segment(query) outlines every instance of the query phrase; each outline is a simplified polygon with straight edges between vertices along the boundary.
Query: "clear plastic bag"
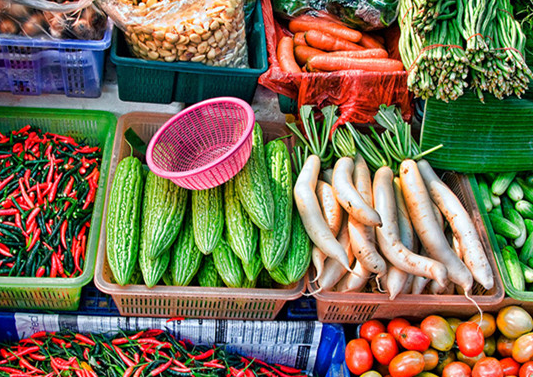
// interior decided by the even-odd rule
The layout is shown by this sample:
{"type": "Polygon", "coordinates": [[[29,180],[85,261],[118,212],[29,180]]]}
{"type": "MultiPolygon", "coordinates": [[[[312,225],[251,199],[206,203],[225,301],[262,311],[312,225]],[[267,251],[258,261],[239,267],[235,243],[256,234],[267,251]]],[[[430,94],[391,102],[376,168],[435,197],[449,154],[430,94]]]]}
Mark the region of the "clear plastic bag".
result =
{"type": "Polygon", "coordinates": [[[133,55],[146,60],[158,60],[167,62],[180,61],[198,62],[213,66],[248,68],[248,54],[246,42],[245,22],[243,0],[99,0],[98,3],[115,23],[120,28],[124,31],[126,40],[133,55]]]}
{"type": "Polygon", "coordinates": [[[49,38],[91,40],[98,40],[103,38],[107,25],[107,15],[94,5],[92,0],[82,0],[75,2],[58,2],[42,0],[0,0],[0,34],[18,35],[35,38],[49,38]]]}

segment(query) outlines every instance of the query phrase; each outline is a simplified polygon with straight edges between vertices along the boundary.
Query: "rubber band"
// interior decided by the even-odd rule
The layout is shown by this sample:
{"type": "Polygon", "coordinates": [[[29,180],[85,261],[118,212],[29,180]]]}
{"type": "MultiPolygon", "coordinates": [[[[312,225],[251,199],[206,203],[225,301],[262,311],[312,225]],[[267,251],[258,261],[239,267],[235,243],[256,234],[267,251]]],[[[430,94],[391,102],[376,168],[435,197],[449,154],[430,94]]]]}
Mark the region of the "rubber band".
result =
{"type": "Polygon", "coordinates": [[[412,5],[406,12],[402,18],[401,23],[401,24],[403,27],[404,23],[405,18],[414,7],[414,5],[412,5]]]}
{"type": "Polygon", "coordinates": [[[466,41],[468,42],[468,41],[476,36],[480,36],[482,39],[486,39],[485,38],[481,33],[477,33],[469,37],[466,41]]]}
{"type": "Polygon", "coordinates": [[[506,13],[514,19],[514,15],[508,11],[504,9],[500,8],[497,9],[500,11],[506,13]]]}
{"type": "Polygon", "coordinates": [[[497,48],[490,50],[492,51],[503,50],[505,51],[509,50],[517,52],[521,57],[524,62],[525,62],[525,59],[522,53],[522,52],[517,49],[513,47],[506,47],[502,48],[497,48]]]}
{"type": "Polygon", "coordinates": [[[421,50],[419,54],[415,59],[408,70],[406,71],[410,74],[411,72],[414,68],[419,58],[427,51],[440,47],[448,47],[447,51],[454,48],[458,48],[463,50],[464,52],[464,47],[457,45],[449,45],[439,44],[435,44],[433,45],[427,46],[422,49],[421,50]]]}

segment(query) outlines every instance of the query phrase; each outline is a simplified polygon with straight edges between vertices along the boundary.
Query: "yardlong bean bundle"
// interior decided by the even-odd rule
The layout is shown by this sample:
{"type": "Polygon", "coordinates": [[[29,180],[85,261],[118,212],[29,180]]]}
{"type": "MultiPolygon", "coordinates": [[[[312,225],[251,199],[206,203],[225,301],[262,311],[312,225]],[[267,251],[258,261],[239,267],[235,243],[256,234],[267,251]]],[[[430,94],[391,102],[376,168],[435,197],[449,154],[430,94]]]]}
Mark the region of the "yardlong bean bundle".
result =
{"type": "Polygon", "coordinates": [[[88,237],[93,207],[98,183],[101,152],[99,147],[76,142],[73,138],[51,133],[45,133],[28,125],[17,131],[4,135],[0,133],[0,275],[7,276],[42,277],[77,277],[83,272],[88,237]]]}
{"type": "Polygon", "coordinates": [[[413,0],[419,10],[414,17],[412,23],[414,30],[423,38],[425,38],[426,34],[432,31],[436,26],[438,22],[452,19],[457,17],[458,11],[456,4],[456,0],[413,0]]]}

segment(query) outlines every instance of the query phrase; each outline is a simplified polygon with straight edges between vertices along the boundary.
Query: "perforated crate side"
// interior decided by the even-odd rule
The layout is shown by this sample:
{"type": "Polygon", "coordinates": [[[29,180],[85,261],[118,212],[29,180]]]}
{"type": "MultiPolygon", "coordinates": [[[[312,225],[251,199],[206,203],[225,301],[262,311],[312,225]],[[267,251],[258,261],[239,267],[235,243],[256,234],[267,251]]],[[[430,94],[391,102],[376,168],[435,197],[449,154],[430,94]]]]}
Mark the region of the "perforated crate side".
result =
{"type": "Polygon", "coordinates": [[[79,304],[81,288],[73,288],[69,289],[65,288],[60,289],[54,288],[14,288],[4,287],[0,292],[0,307],[16,309],[33,309],[37,307],[45,307],[52,310],[75,310],[79,304]]]}

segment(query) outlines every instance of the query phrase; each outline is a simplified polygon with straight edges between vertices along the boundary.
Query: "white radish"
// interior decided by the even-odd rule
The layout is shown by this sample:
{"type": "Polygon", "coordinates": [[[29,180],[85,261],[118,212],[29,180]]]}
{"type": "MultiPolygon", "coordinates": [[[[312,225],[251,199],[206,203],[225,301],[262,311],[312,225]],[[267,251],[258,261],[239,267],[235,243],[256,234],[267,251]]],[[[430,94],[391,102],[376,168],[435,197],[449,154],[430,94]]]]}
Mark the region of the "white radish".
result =
{"type": "Polygon", "coordinates": [[[436,219],[442,231],[443,230],[444,232],[445,226],[444,220],[442,214],[439,209],[437,205],[433,202],[431,202],[433,211],[436,219]]]}
{"type": "Polygon", "coordinates": [[[337,201],[333,193],[333,189],[328,183],[319,180],[317,184],[316,193],[321,210],[324,218],[329,228],[335,237],[338,234],[342,223],[343,213],[343,209],[337,201]]]}
{"type": "Polygon", "coordinates": [[[386,284],[386,288],[388,292],[390,300],[394,300],[398,294],[402,293],[403,290],[409,278],[409,274],[391,265],[388,269],[387,276],[386,284]]]}
{"type": "Polygon", "coordinates": [[[320,159],[317,155],[312,155],[307,158],[295,184],[294,191],[294,198],[304,226],[308,235],[313,242],[323,253],[332,258],[338,260],[341,265],[348,270],[351,271],[349,259],[341,244],[336,239],[322,215],[316,194],[316,189],[318,177],[320,170],[320,159]]]}
{"type": "Polygon", "coordinates": [[[441,287],[436,281],[432,281],[430,284],[429,291],[431,294],[444,295],[450,295],[454,294],[455,286],[454,282],[449,282],[445,287],[441,287]]]}
{"type": "MultiPolygon", "coordinates": [[[[319,291],[324,290],[330,290],[341,280],[348,270],[337,260],[333,258],[327,258],[324,264],[324,270],[321,276],[318,280],[319,291]]],[[[350,265],[354,262],[354,258],[350,250],[350,241],[348,232],[346,226],[342,226],[338,236],[338,241],[344,249],[345,253],[350,265]]]]}
{"type": "Polygon", "coordinates": [[[354,161],[348,157],[341,157],[334,166],[332,187],[336,198],[339,203],[349,215],[362,224],[372,226],[381,225],[381,220],[379,214],[368,204],[364,201],[359,192],[355,189],[352,176],[355,168],[354,161]]]}
{"type": "MultiPolygon", "coordinates": [[[[373,227],[364,225],[350,217],[348,226],[349,230],[352,253],[365,270],[377,274],[378,278],[383,277],[387,272],[386,262],[376,249],[375,235],[375,231],[373,227]]],[[[360,194],[362,198],[368,205],[373,206],[372,181],[369,169],[364,159],[358,154],[356,159],[353,177],[356,189],[360,194]]]]}
{"type": "Polygon", "coordinates": [[[354,269],[352,274],[346,273],[344,276],[339,282],[336,287],[336,292],[361,292],[366,285],[371,274],[370,271],[366,270],[359,261],[356,261],[354,269]]]}
{"type": "Polygon", "coordinates": [[[324,268],[324,263],[327,257],[316,245],[313,245],[312,252],[311,257],[312,255],[312,261],[315,268],[316,274],[315,278],[309,282],[313,283],[315,282],[319,279],[323,272],[324,268]]]}
{"type": "Polygon", "coordinates": [[[404,294],[409,294],[411,293],[414,280],[415,276],[410,274],[409,274],[406,282],[405,283],[401,293],[404,294]]]}
{"type": "MultiPolygon", "coordinates": [[[[472,220],[460,201],[447,185],[443,183],[435,173],[428,162],[424,160],[420,160],[417,164],[420,174],[428,188],[429,194],[446,218],[452,228],[454,236],[458,242],[460,250],[466,265],[471,272],[475,280],[482,285],[485,289],[490,290],[494,284],[494,275],[482,245],[477,231],[472,220]]],[[[466,287],[458,283],[466,292],[470,291],[466,287]]]]}
{"type": "MultiPolygon", "coordinates": [[[[460,259],[464,261],[464,257],[463,252],[461,249],[458,239],[454,236],[452,239],[452,245],[453,249],[456,253],[460,259]]],[[[473,274],[474,278],[475,279],[476,279],[475,274],[473,274]]],[[[468,265],[467,266],[468,268],[468,265]]]]}
{"type": "MultiPolygon", "coordinates": [[[[459,285],[467,292],[471,290],[473,283],[472,275],[468,269],[451,248],[448,243],[434,213],[430,196],[418,169],[416,162],[408,159],[403,161],[400,166],[400,175],[402,191],[412,223],[421,242],[429,256],[445,264],[448,270],[448,276],[450,280],[459,285]]],[[[438,281],[439,285],[443,286],[442,282],[438,281]]]]}
{"type": "MultiPolygon", "coordinates": [[[[419,276],[415,276],[413,282],[411,292],[411,294],[422,294],[427,285],[431,280],[425,277],[419,276]]],[[[426,253],[424,248],[422,247],[419,254],[423,256],[427,256],[427,253],[426,253]]]]}
{"type": "Polygon", "coordinates": [[[419,276],[423,276],[437,280],[443,287],[447,280],[447,272],[445,266],[441,263],[426,257],[415,254],[404,246],[401,240],[398,225],[396,204],[394,195],[393,184],[394,172],[387,166],[379,168],[374,177],[373,190],[375,206],[383,222],[382,226],[376,228],[377,239],[382,253],[394,266],[406,272],[419,276]]]}

